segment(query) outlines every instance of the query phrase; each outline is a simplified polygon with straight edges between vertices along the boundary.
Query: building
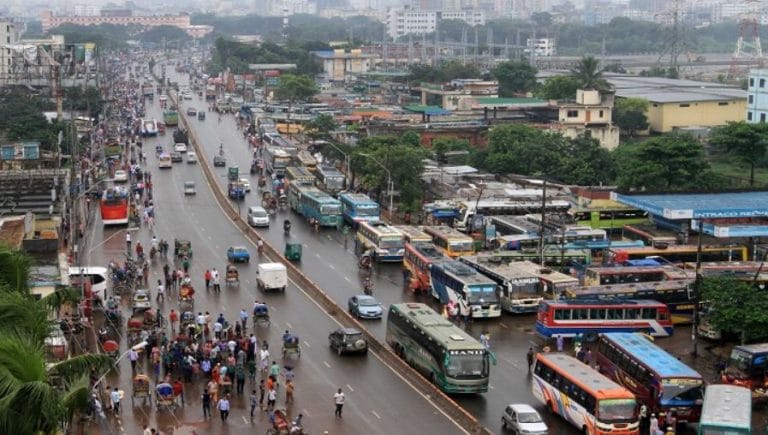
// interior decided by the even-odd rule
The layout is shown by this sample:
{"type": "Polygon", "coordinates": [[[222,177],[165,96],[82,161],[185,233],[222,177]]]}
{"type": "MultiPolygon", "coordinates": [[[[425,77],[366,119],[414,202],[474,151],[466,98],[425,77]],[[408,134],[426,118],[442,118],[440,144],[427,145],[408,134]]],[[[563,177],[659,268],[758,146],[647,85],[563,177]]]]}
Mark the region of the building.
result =
{"type": "Polygon", "coordinates": [[[361,49],[354,49],[347,51],[340,49],[325,51],[313,51],[312,54],[322,62],[325,77],[330,81],[345,81],[347,77],[367,73],[370,69],[373,57],[374,56],[363,54],[361,49]]]}
{"type": "Polygon", "coordinates": [[[754,69],[750,71],[748,82],[748,94],[746,119],[748,123],[763,123],[767,121],[768,113],[768,69],[754,69]]]}
{"type": "Polygon", "coordinates": [[[475,97],[497,98],[499,85],[497,81],[486,81],[478,79],[457,79],[445,84],[440,84],[422,83],[416,90],[420,91],[421,95],[421,104],[438,106],[443,109],[452,111],[457,110],[470,110],[475,101],[475,97]]]}
{"type": "Polygon", "coordinates": [[[11,20],[0,20],[0,46],[5,46],[0,49],[0,87],[4,85],[10,77],[12,71],[13,65],[12,66],[13,53],[12,49],[9,47],[18,43],[20,30],[17,26],[17,23],[11,20]]]}
{"type": "Polygon", "coordinates": [[[406,7],[402,8],[390,8],[387,10],[386,21],[387,32],[390,37],[397,38],[410,34],[414,34],[433,33],[437,28],[438,23],[440,19],[450,20],[458,20],[463,21],[471,26],[484,25],[486,21],[484,12],[473,10],[449,11],[436,11],[416,10],[406,7]]]}
{"type": "Polygon", "coordinates": [[[605,77],[612,86],[617,98],[643,98],[650,102],[647,114],[650,131],[662,133],[695,127],[707,128],[724,125],[730,122],[739,122],[747,119],[747,92],[735,87],[718,83],[656,77],[645,77],[609,74],[605,77]]]}
{"type": "Polygon", "coordinates": [[[540,57],[547,57],[556,56],[555,38],[540,38],[534,39],[528,38],[526,42],[526,49],[524,50],[526,54],[530,54],[532,51],[535,56],[540,57]]]}
{"type": "Polygon", "coordinates": [[[102,10],[100,15],[70,16],[55,16],[52,11],[45,11],[41,14],[42,30],[46,32],[51,29],[67,23],[84,26],[105,24],[122,25],[127,25],[132,24],[151,27],[164,25],[178,27],[185,30],[190,26],[190,17],[188,14],[143,16],[133,15],[130,11],[122,10],[118,11],[108,10],[110,11],[102,10]],[[109,12],[116,12],[113,14],[107,12],[109,12]]]}
{"type": "Polygon", "coordinates": [[[579,89],[577,93],[575,102],[563,102],[559,103],[558,129],[565,137],[575,138],[585,134],[598,140],[603,148],[614,149],[619,145],[620,132],[618,127],[612,123],[612,112],[614,104],[614,95],[609,92],[602,93],[596,90],[587,90],[579,89]]]}

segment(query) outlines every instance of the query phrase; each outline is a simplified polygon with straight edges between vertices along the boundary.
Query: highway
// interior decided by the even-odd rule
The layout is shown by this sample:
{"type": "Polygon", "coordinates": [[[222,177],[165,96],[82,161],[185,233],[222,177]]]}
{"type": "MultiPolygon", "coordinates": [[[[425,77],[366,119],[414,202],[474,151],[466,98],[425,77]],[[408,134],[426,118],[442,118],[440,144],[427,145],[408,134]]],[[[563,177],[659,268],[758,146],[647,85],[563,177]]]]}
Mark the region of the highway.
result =
{"type": "MultiPolygon", "coordinates": [[[[272,325],[268,328],[256,328],[256,336],[271,343],[272,358],[282,363],[279,340],[284,330],[289,329],[301,337],[301,357],[290,361],[296,372],[296,403],[288,408],[291,416],[304,413],[304,425],[310,433],[350,434],[435,433],[455,434],[463,432],[426,398],[421,396],[396,373],[385,366],[375,355],[339,357],[328,348],[327,335],[339,325],[292,283],[284,294],[263,294],[255,288],[255,274],[258,257],[256,249],[223,214],[207,185],[198,165],[176,162],[172,169],[159,170],[154,155],[155,145],[173,146],[170,130],[166,135],[144,140],[144,148],[148,156],[147,168],[152,174],[157,215],[155,230],[158,238],[169,240],[172,252],[174,238],[191,240],[194,254],[190,271],[196,291],[195,311],[210,311],[213,316],[222,313],[233,322],[242,307],[250,311],[255,299],[265,300],[270,306],[272,325]],[[252,256],[250,264],[238,265],[242,281],[239,286],[223,286],[220,294],[205,291],[202,277],[206,268],[226,269],[226,248],[235,245],[247,246],[252,256]],[[341,387],[347,397],[343,419],[334,419],[333,395],[341,387]],[[198,194],[185,197],[182,188],[184,181],[195,181],[198,194]]],[[[269,416],[263,411],[252,421],[248,418],[248,383],[245,395],[232,397],[233,410],[228,422],[223,424],[216,414],[213,419],[204,421],[199,399],[204,382],[199,379],[186,386],[187,405],[172,412],[159,412],[148,406],[131,406],[131,369],[128,361],[122,360],[119,371],[107,377],[107,385],[118,386],[126,392],[121,419],[110,422],[115,433],[139,433],[144,423],[167,433],[190,433],[194,431],[209,433],[236,433],[266,431],[269,416]]],[[[125,247],[124,229],[103,227],[98,219],[88,231],[93,249],[87,254],[89,264],[104,265],[111,259],[121,260],[125,247]]],[[[203,135],[220,132],[214,115],[201,122],[197,130],[203,135]]],[[[133,243],[140,241],[149,249],[151,237],[149,229],[145,226],[133,234],[133,243]]],[[[150,288],[162,275],[162,260],[151,267],[150,288]]],[[[305,255],[306,261],[316,272],[321,264],[313,259],[317,244],[305,255]]],[[[162,118],[158,102],[147,106],[147,117],[162,118]]],[[[170,294],[162,308],[164,313],[179,306],[170,294]]],[[[128,298],[123,299],[124,316],[129,316],[128,298]]],[[[297,237],[303,237],[303,225],[296,225],[297,237]]],[[[334,275],[329,273],[323,286],[333,283],[334,275]]],[[[284,396],[281,391],[277,404],[282,404],[284,396]]],[[[225,122],[234,129],[230,116],[225,122]]],[[[331,240],[325,240],[329,246],[336,243],[331,240]]],[[[271,240],[279,241],[271,233],[271,240]]]]}

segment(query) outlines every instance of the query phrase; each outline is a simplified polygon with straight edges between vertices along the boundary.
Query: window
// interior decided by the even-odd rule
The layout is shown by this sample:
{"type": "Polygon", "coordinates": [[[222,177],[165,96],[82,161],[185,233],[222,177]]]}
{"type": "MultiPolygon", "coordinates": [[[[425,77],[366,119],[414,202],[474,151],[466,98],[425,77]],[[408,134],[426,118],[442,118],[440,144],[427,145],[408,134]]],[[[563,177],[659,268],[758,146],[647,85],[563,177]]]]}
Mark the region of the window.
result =
{"type": "Polygon", "coordinates": [[[747,113],[747,119],[748,121],[752,121],[753,117],[753,113],[751,111],[747,113]]]}
{"type": "Polygon", "coordinates": [[[575,118],[579,116],[577,110],[568,110],[567,113],[567,117],[570,118],[575,118]]]}
{"type": "Polygon", "coordinates": [[[690,104],[684,103],[683,104],[679,104],[679,107],[684,108],[690,107],[690,104]]]}
{"type": "MultiPolygon", "coordinates": [[[[719,102],[718,105],[721,106],[725,106],[729,105],[729,102],[719,102]]],[[[750,94],[750,104],[751,102],[751,97],[752,97],[750,94]]]]}
{"type": "Polygon", "coordinates": [[[748,98],[748,103],[751,104],[752,104],[754,100],[754,96],[753,95],[749,95],[748,98]]]}
{"type": "Polygon", "coordinates": [[[761,113],[760,116],[760,122],[766,122],[766,115],[765,113],[761,113]]]}
{"type": "Polygon", "coordinates": [[[760,88],[764,88],[765,86],[765,79],[763,78],[762,77],[759,81],[759,86],[760,88]]]}
{"type": "Polygon", "coordinates": [[[754,87],[754,78],[750,78],[749,81],[749,87],[754,87]]]}
{"type": "Polygon", "coordinates": [[[604,116],[604,112],[605,111],[601,110],[599,112],[599,118],[603,118],[604,116]]]}

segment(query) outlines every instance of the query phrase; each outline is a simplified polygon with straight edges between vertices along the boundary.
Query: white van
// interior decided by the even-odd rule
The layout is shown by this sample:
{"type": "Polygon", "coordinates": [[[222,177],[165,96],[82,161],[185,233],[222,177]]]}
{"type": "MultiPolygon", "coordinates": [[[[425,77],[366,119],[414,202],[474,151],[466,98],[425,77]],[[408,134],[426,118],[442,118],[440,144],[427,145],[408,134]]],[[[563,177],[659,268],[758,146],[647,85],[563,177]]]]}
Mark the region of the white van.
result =
{"type": "Polygon", "coordinates": [[[258,265],[257,278],[257,284],[259,289],[263,291],[274,290],[285,291],[288,282],[286,266],[280,263],[262,263],[258,265]]]}
{"type": "Polygon", "coordinates": [[[108,277],[108,269],[104,267],[70,267],[69,272],[70,286],[77,288],[82,284],[83,280],[90,281],[94,298],[105,300],[108,277]]]}

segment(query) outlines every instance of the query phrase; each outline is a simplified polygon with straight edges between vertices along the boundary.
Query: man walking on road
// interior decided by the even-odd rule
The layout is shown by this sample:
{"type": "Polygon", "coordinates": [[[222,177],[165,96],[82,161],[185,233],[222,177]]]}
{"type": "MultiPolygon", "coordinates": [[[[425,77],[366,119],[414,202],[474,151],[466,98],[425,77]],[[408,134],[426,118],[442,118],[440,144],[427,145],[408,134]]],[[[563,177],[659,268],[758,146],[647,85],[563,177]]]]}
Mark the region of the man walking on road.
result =
{"type": "Polygon", "coordinates": [[[228,399],[228,395],[225,395],[224,397],[220,399],[217,406],[220,412],[222,422],[226,422],[227,419],[229,414],[230,407],[230,403],[228,399]]]}
{"type": "Polygon", "coordinates": [[[345,400],[345,395],[340,387],[335,395],[334,393],[335,411],[335,418],[342,418],[342,410],[345,400]]]}
{"type": "Polygon", "coordinates": [[[112,403],[112,407],[115,415],[118,415],[120,412],[120,403],[121,399],[120,394],[117,387],[115,387],[113,391],[110,394],[111,401],[112,403]]]}
{"type": "Polygon", "coordinates": [[[139,356],[138,352],[132,348],[130,349],[129,350],[128,357],[131,364],[132,371],[136,370],[137,359],[138,361],[139,356]]]}
{"type": "Polygon", "coordinates": [[[211,415],[210,404],[211,406],[211,395],[208,390],[209,389],[204,389],[204,391],[201,397],[204,416],[204,418],[209,418],[211,415]]]}
{"type": "Polygon", "coordinates": [[[534,361],[534,351],[532,347],[528,350],[526,357],[527,357],[528,372],[530,372],[534,361]]]}

